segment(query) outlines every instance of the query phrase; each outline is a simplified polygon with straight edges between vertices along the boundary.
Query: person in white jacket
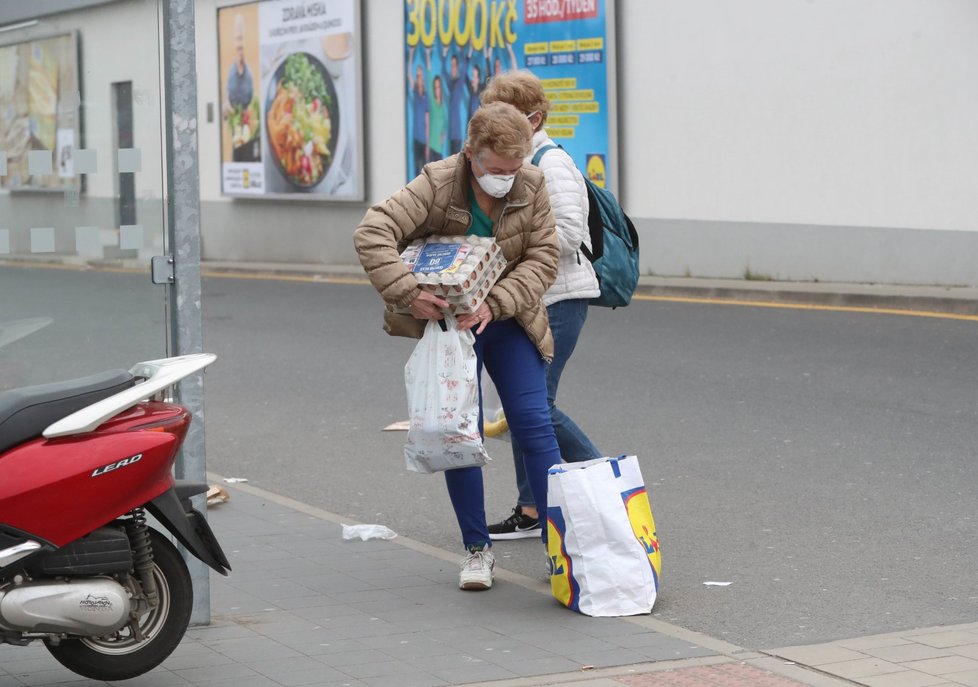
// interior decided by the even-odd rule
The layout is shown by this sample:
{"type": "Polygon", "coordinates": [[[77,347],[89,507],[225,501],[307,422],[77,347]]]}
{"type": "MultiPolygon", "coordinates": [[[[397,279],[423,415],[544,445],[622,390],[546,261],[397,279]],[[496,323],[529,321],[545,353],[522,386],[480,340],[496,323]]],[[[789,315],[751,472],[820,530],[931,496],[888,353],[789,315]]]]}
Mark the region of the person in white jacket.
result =
{"type": "MultiPolygon", "coordinates": [[[[539,160],[555,217],[560,248],[560,258],[556,281],[543,296],[555,345],[553,361],[548,365],[546,375],[549,407],[562,459],[567,462],[583,461],[602,456],[600,452],[573,420],[556,406],[556,396],[560,378],[574,350],[587,316],[589,299],[600,295],[600,289],[593,267],[581,250],[582,243],[591,251],[588,223],[589,203],[584,179],[571,157],[561,147],[546,150],[539,160]]],[[[510,104],[525,113],[533,128],[533,151],[525,160],[528,164],[542,147],[556,145],[543,129],[550,106],[540,79],[529,71],[519,70],[495,75],[480,96],[483,104],[499,101],[510,104]]],[[[536,510],[525,472],[522,452],[515,439],[512,443],[518,490],[517,504],[509,518],[488,527],[491,539],[509,539],[541,537],[540,515],[536,510]]]]}

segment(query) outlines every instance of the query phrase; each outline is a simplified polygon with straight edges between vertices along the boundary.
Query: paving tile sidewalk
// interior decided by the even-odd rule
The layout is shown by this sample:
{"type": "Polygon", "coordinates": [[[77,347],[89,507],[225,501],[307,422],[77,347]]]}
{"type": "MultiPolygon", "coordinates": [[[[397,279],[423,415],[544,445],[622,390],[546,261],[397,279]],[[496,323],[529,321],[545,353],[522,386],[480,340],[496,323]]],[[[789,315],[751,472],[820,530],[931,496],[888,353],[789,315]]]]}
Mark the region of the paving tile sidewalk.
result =
{"type": "MultiPolygon", "coordinates": [[[[205,685],[266,686],[318,685],[424,687],[542,676],[581,670],[586,664],[597,668],[716,655],[714,650],[621,619],[596,620],[569,612],[538,590],[513,582],[514,576],[501,571],[493,591],[470,594],[457,590],[458,556],[430,556],[419,543],[410,548],[401,541],[344,541],[339,524],[308,508],[305,512],[262,497],[244,485],[228,485],[230,502],[209,510],[209,519],[234,569],[228,578],[211,574],[212,624],[191,629],[182,645],[159,669],[123,684],[137,686],[205,685]]],[[[81,679],[59,666],[39,644],[24,648],[0,646],[0,687],[105,684],[81,679]]]]}
{"type": "Polygon", "coordinates": [[[922,629],[844,640],[818,645],[790,647],[771,652],[778,656],[803,663],[823,672],[845,678],[870,687],[932,687],[954,685],[978,687],[978,623],[964,625],[922,629]]]}
{"type": "MultiPolygon", "coordinates": [[[[193,685],[208,687],[288,687],[305,685],[359,687],[434,687],[491,683],[497,687],[525,687],[556,684],[609,687],[754,685],[758,687],[821,686],[892,683],[862,682],[857,674],[840,679],[830,676],[834,664],[860,660],[849,654],[815,654],[821,672],[808,669],[800,654],[778,651],[776,656],[748,652],[727,643],[676,627],[651,617],[596,619],[572,613],[551,599],[544,579],[534,580],[500,569],[493,591],[470,594],[457,590],[457,556],[401,537],[388,541],[343,541],[338,516],[244,485],[228,485],[231,501],[210,510],[209,518],[235,569],[229,578],[211,574],[212,624],[192,628],[176,652],[157,669],[137,679],[115,684],[131,687],[173,687],[193,685]]],[[[23,648],[0,645],[0,687],[87,687],[109,684],[86,680],[61,668],[40,645],[23,648]]],[[[864,644],[863,654],[880,647],[913,646],[952,640],[969,652],[971,628],[956,636],[932,634],[920,641],[908,637],[890,645],[864,644]]],[[[968,665],[947,663],[948,677],[968,678],[968,665]]],[[[926,661],[931,657],[905,649],[902,658],[926,661]]],[[[926,682],[892,682],[896,685],[939,684],[926,682]]]]}

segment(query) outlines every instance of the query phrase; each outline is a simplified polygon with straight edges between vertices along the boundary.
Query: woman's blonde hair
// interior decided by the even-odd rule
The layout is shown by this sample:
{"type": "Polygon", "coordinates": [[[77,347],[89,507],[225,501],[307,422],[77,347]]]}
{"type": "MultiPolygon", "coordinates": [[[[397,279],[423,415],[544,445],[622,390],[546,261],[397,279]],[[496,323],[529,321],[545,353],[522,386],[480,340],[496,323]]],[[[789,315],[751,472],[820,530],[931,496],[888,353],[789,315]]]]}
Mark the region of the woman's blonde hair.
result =
{"type": "Polygon", "coordinates": [[[487,149],[502,157],[513,159],[523,159],[532,151],[532,128],[525,115],[511,105],[503,102],[494,102],[480,106],[469,121],[466,145],[475,156],[487,149]]]}
{"type": "Polygon", "coordinates": [[[503,102],[512,105],[522,112],[527,115],[536,111],[542,113],[543,121],[546,121],[550,105],[540,79],[531,72],[524,70],[517,70],[495,75],[488,83],[485,89],[480,95],[480,101],[484,104],[494,102],[503,102]]]}

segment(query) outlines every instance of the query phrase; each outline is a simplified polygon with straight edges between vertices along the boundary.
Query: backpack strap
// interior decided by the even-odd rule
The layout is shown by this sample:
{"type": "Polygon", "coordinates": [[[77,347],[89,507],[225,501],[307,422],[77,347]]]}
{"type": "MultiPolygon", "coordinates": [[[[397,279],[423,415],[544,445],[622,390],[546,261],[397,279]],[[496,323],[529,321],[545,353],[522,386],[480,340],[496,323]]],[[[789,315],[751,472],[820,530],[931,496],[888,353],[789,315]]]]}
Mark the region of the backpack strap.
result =
{"type": "Polygon", "coordinates": [[[588,260],[593,263],[603,255],[603,238],[604,226],[599,203],[588,179],[585,176],[585,186],[587,194],[589,207],[588,224],[589,235],[592,245],[590,249],[582,242],[580,249],[588,260]]]}
{"type": "Polygon", "coordinates": [[[534,155],[530,163],[535,166],[539,166],[539,163],[544,154],[551,150],[560,147],[556,145],[545,145],[540,148],[534,155]]]}

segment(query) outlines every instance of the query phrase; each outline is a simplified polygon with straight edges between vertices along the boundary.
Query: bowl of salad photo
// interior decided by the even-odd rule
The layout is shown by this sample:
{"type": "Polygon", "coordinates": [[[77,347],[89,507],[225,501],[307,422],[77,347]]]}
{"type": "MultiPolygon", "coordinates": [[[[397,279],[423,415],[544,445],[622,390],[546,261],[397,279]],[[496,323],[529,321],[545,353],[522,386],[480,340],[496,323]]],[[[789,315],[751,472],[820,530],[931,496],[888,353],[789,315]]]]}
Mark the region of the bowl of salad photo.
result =
{"type": "Polygon", "coordinates": [[[272,157],[284,178],[296,187],[310,189],[322,181],[334,158],[339,124],[336,92],[331,77],[322,63],[310,53],[298,52],[288,55],[275,71],[269,83],[265,111],[265,125],[272,157]]]}

